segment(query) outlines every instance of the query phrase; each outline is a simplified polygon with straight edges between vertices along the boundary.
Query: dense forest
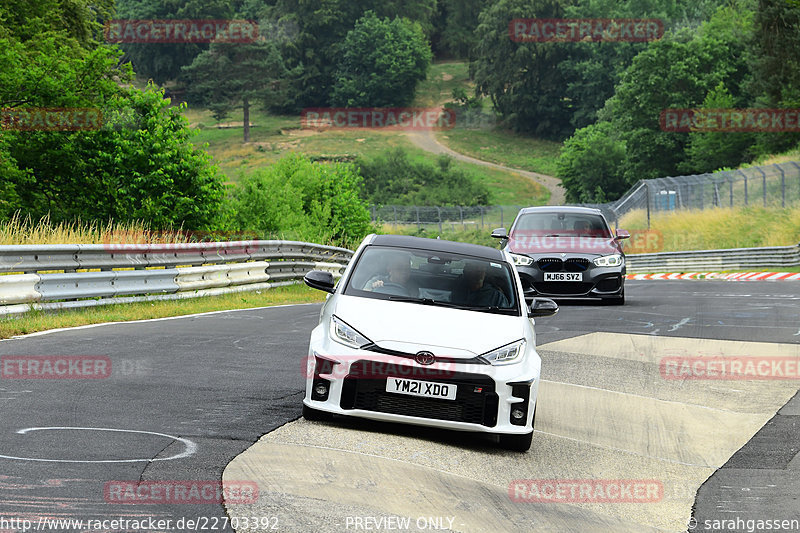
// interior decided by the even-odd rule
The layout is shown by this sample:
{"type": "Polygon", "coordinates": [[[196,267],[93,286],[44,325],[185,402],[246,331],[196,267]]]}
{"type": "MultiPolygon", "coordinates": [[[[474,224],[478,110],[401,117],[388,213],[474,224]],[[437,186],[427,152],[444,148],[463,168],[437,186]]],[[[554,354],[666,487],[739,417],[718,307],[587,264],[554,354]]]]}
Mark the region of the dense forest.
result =
{"type": "Polygon", "coordinates": [[[156,228],[180,225],[188,229],[258,230],[265,235],[280,230],[325,239],[356,237],[368,228],[367,194],[380,194],[406,181],[418,185],[396,192],[412,201],[442,201],[440,196],[419,193],[424,182],[445,193],[457,189],[478,203],[487,196],[443,162],[439,168],[419,168],[394,153],[382,161],[321,165],[296,154],[226,190],[225,180],[202,147],[194,146],[182,106],[171,104],[162,87],[221,118],[257,107],[274,113],[297,114],[304,108],[337,106],[356,107],[409,105],[432,60],[468,60],[476,92],[462,99],[462,105],[483,105],[497,115],[500,127],[525,135],[564,141],[557,171],[572,202],[600,202],[617,198],[639,179],[713,171],[798,145],[798,133],[665,132],[659,125],[660,112],[669,108],[800,108],[800,1],[786,0],[331,0],[316,3],[287,0],[4,0],[0,5],[0,106],[4,111],[0,139],[0,219],[18,213],[57,220],[146,220],[156,228]],[[649,42],[522,42],[509,37],[509,21],[527,19],[623,18],[656,19],[663,23],[664,36],[649,42]],[[250,42],[109,43],[103,26],[120,19],[251,20],[258,24],[259,36],[250,42]],[[97,128],[21,130],[8,118],[21,110],[45,108],[98,109],[103,121],[97,128]],[[145,89],[133,88],[134,77],[152,81],[145,89]]]}

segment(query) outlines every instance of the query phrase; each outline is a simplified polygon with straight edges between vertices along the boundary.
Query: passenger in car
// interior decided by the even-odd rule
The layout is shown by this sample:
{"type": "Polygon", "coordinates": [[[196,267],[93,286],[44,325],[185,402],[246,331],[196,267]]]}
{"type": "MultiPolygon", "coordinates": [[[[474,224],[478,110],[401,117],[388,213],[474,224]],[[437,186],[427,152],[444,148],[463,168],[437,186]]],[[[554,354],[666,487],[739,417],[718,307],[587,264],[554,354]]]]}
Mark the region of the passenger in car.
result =
{"type": "Polygon", "coordinates": [[[499,308],[510,308],[510,302],[504,293],[495,287],[489,284],[485,284],[485,280],[487,273],[487,263],[482,262],[469,262],[465,265],[463,278],[465,290],[461,293],[464,297],[464,303],[471,306],[495,306],[499,308]]]}

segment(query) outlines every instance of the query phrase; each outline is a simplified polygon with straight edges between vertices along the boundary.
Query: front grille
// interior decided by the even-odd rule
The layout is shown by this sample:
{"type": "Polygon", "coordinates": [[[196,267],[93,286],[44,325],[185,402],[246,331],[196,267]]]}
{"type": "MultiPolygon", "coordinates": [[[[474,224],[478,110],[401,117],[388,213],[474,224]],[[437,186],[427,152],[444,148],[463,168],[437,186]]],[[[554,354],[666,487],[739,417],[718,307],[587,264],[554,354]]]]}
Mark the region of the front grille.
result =
{"type": "Polygon", "coordinates": [[[542,271],[549,272],[561,271],[563,267],[563,263],[561,259],[555,258],[542,258],[537,261],[537,264],[542,271]]]}
{"type": "MultiPolygon", "coordinates": [[[[447,379],[437,379],[436,383],[445,383],[458,386],[455,400],[420,397],[386,392],[386,379],[364,379],[347,376],[344,381],[340,405],[343,410],[356,409],[442,420],[472,423],[492,427],[497,425],[498,396],[495,391],[494,384],[490,377],[454,371],[447,379]]],[[[368,365],[368,362],[357,361],[353,367],[368,365]]]]}
{"type": "Polygon", "coordinates": [[[592,288],[593,284],[585,282],[538,282],[533,284],[534,289],[540,293],[546,294],[569,295],[582,295],[588,293],[592,288]]]}
{"type": "Polygon", "coordinates": [[[571,272],[581,272],[585,271],[589,268],[590,264],[589,260],[585,258],[569,258],[564,263],[564,267],[566,271],[571,272]]]}

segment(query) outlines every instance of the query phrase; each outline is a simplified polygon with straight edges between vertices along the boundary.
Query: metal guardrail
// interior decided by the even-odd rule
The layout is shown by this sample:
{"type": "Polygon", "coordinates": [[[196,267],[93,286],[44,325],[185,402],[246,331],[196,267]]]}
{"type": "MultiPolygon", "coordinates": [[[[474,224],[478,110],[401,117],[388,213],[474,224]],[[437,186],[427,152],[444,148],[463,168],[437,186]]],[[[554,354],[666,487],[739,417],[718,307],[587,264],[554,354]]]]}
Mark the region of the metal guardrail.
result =
{"type": "Polygon", "coordinates": [[[50,310],[155,300],[176,299],[263,289],[296,283],[310,270],[319,269],[331,271],[338,278],[354,253],[343,248],[293,241],[236,241],[216,243],[154,244],[91,244],[0,246],[0,300],[0,315],[20,314],[35,309],[50,310]]]}
{"type": "Polygon", "coordinates": [[[628,273],[717,271],[730,270],[745,270],[757,268],[783,268],[800,266],[800,245],[790,246],[691,251],[632,254],[626,256],[628,273]]]}

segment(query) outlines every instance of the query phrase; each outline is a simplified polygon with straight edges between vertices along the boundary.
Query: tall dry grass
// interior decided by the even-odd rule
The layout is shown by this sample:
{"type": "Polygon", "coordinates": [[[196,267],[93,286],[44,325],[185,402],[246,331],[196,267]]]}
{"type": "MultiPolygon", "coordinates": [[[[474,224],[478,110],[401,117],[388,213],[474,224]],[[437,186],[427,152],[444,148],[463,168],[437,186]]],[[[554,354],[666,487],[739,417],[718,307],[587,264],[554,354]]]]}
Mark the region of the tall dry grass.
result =
{"type": "MultiPolygon", "coordinates": [[[[650,230],[659,236],[660,249],[646,251],[672,251],[796,245],[800,242],[800,205],[795,205],[784,209],[756,207],[715,208],[703,210],[683,210],[666,213],[651,214],[650,230]]],[[[647,230],[646,211],[638,210],[627,214],[620,220],[619,227],[630,230],[647,230]]]]}
{"type": "Polygon", "coordinates": [[[165,231],[152,231],[146,222],[139,221],[122,223],[109,222],[105,224],[77,221],[54,223],[47,216],[35,221],[28,217],[24,217],[17,213],[9,220],[0,222],[0,245],[47,244],[67,244],[80,243],[84,244],[127,243],[141,244],[152,243],[189,242],[194,235],[181,229],[165,231]]]}

